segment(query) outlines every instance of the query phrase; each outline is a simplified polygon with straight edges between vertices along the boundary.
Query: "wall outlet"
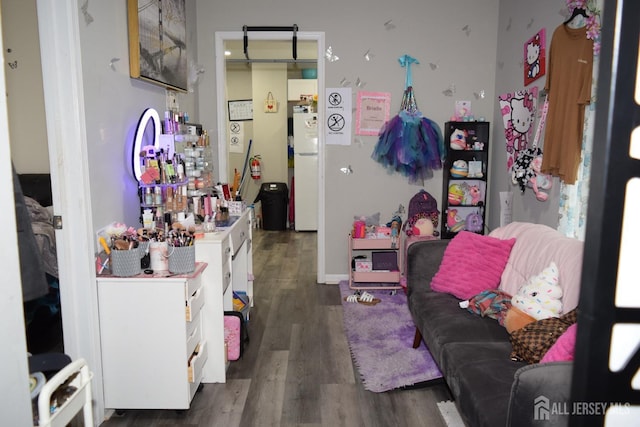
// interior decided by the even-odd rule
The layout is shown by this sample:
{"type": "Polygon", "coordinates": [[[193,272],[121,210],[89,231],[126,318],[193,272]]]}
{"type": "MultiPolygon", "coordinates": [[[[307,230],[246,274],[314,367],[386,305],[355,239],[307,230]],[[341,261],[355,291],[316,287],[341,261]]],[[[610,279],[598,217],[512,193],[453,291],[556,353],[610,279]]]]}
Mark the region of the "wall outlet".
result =
{"type": "Polygon", "coordinates": [[[179,111],[179,106],[177,96],[177,92],[172,90],[166,90],[166,110],[173,111],[179,111]]]}

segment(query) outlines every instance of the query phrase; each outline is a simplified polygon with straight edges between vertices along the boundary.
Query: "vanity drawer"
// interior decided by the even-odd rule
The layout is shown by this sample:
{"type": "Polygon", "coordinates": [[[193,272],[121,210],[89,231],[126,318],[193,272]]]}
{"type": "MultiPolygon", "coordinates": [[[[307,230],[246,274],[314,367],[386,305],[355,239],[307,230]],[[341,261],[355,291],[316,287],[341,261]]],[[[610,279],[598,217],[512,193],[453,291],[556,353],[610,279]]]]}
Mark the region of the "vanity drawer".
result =
{"type": "Polygon", "coordinates": [[[233,255],[235,255],[249,235],[248,226],[244,221],[237,221],[232,228],[230,234],[231,247],[233,255]]]}
{"type": "Polygon", "coordinates": [[[232,261],[228,260],[227,261],[223,263],[222,270],[222,289],[223,293],[226,292],[226,291],[228,287],[231,283],[232,278],[231,267],[231,262],[232,261]]]}
{"type": "Polygon", "coordinates": [[[194,330],[200,325],[200,319],[199,314],[194,316],[193,315],[193,320],[191,321],[186,322],[186,336],[189,337],[193,334],[194,330]]]}
{"type": "Polygon", "coordinates": [[[200,289],[202,285],[202,276],[203,275],[199,274],[195,277],[189,278],[187,281],[185,289],[185,300],[189,300],[196,292],[196,291],[200,289]]]}
{"type": "Polygon", "coordinates": [[[186,349],[187,347],[186,356],[192,355],[195,350],[198,344],[202,341],[202,337],[201,328],[199,322],[193,322],[196,326],[187,336],[186,349]]]}
{"type": "Polygon", "coordinates": [[[230,241],[231,241],[230,237],[228,235],[223,241],[221,245],[221,251],[223,259],[223,263],[226,259],[230,259],[233,254],[230,241]]]}
{"type": "Polygon", "coordinates": [[[188,381],[195,384],[197,386],[202,375],[203,367],[208,357],[206,341],[201,341],[196,347],[194,351],[191,355],[188,360],[188,381]]]}
{"type": "Polygon", "coordinates": [[[186,314],[185,312],[186,321],[191,322],[200,312],[204,303],[204,290],[201,286],[201,288],[197,289],[194,294],[189,297],[186,304],[186,314]]]}

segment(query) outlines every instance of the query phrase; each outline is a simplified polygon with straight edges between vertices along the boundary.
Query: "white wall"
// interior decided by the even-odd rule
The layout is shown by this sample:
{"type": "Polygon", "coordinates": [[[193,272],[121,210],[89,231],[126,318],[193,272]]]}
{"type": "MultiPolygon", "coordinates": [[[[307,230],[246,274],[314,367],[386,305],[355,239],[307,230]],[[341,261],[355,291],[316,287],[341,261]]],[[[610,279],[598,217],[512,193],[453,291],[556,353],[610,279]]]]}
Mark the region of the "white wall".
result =
{"type": "MultiPolygon", "coordinates": [[[[16,230],[16,222],[9,141],[7,103],[0,101],[0,122],[5,125],[0,130],[0,182],[4,183],[0,188],[0,220],[8,232],[3,240],[3,244],[0,248],[0,256],[3,276],[2,297],[0,301],[0,322],[2,326],[0,334],[2,345],[0,352],[0,371],[3,379],[0,385],[0,396],[2,396],[2,421],[8,425],[32,425],[30,398],[27,378],[28,374],[26,338],[24,332],[24,321],[18,244],[16,230]]],[[[4,70],[0,70],[0,93],[6,89],[4,70]]],[[[0,52],[3,52],[3,43],[0,39],[0,52]]]]}
{"type": "MultiPolygon", "coordinates": [[[[198,59],[207,70],[200,84],[200,113],[206,128],[216,129],[216,105],[214,31],[241,31],[243,25],[298,25],[301,31],[324,31],[326,44],[340,60],[326,63],[326,87],[340,87],[342,79],[350,81],[355,96],[358,90],[392,92],[392,113],[399,111],[406,71],[398,64],[398,57],[408,53],[422,63],[413,67],[413,79],[418,105],[424,114],[441,125],[452,115],[454,99],[469,99],[473,101],[474,115],[491,118],[496,104],[495,77],[499,0],[467,1],[463,0],[414,2],[406,1],[391,2],[358,0],[343,2],[335,0],[311,3],[288,0],[258,3],[243,0],[232,2],[198,2],[198,59]],[[442,93],[455,84],[456,96],[450,97],[442,93]],[[479,100],[473,96],[483,90],[486,96],[479,100]],[[369,62],[363,57],[368,50],[373,59],[369,62]],[[362,83],[360,89],[354,85],[359,78],[362,83]],[[468,35],[462,28],[466,26],[470,31],[468,35]],[[435,71],[429,63],[437,64],[435,71]]],[[[350,147],[329,146],[326,151],[326,275],[346,274],[348,267],[346,238],[354,215],[381,212],[383,219],[389,219],[399,204],[408,205],[409,199],[422,187],[408,184],[406,178],[388,174],[370,158],[377,137],[358,137],[350,147]],[[354,174],[344,175],[340,168],[351,164],[354,174]]],[[[440,174],[425,183],[425,189],[440,201],[442,181],[440,174]]]]}
{"type": "Polygon", "coordinates": [[[280,63],[274,64],[252,64],[253,76],[254,122],[254,139],[252,153],[261,155],[262,171],[262,179],[251,183],[249,202],[253,201],[259,189],[259,184],[266,182],[283,182],[289,185],[287,171],[287,65],[280,63]],[[263,104],[269,92],[272,92],[273,96],[279,103],[279,107],[277,113],[265,113],[263,104]]]}
{"type": "Polygon", "coordinates": [[[6,77],[8,113],[10,130],[11,156],[17,173],[48,173],[50,169],[47,141],[42,82],[42,72],[35,0],[3,0],[1,5],[2,11],[2,32],[4,44],[4,68],[6,77]]]}
{"type": "MultiPolygon", "coordinates": [[[[130,78],[126,1],[112,2],[92,2],[88,11],[94,19],[88,26],[82,19],[80,26],[86,112],[86,123],[91,180],[93,220],[96,229],[114,221],[124,222],[135,227],[139,225],[139,206],[136,183],[131,174],[130,159],[133,134],[139,118],[146,107],[153,107],[161,113],[165,110],[165,89],[147,82],[130,78]],[[119,58],[114,63],[112,58],[119,58]]],[[[187,41],[189,57],[194,58],[197,47],[195,43],[195,2],[187,0],[187,41]]],[[[190,112],[190,121],[195,122],[199,120],[195,106],[195,93],[180,94],[178,98],[181,110],[190,112]]]]}
{"type": "MultiPolygon", "coordinates": [[[[227,71],[227,99],[234,100],[244,100],[252,98],[252,72],[250,67],[244,67],[227,71]]],[[[225,180],[232,182],[234,169],[237,169],[241,174],[250,138],[253,139],[253,120],[240,121],[243,128],[244,144],[242,153],[229,152],[229,167],[228,169],[229,175],[225,180]]],[[[252,187],[251,179],[247,178],[248,181],[245,182],[243,192],[247,200],[254,201],[249,194],[253,194],[255,199],[255,191],[248,192],[249,187],[252,187]]],[[[210,137],[215,138],[216,133],[210,137]]],[[[257,153],[252,148],[252,153],[257,153]]],[[[219,177],[218,173],[214,174],[219,177]]]]}

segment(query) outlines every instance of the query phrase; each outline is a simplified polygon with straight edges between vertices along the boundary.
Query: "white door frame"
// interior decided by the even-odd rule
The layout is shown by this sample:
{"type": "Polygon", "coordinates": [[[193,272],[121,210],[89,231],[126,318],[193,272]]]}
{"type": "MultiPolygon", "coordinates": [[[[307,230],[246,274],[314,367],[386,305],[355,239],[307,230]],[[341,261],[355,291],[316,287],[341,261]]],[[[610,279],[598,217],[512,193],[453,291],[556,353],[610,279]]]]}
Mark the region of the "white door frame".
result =
{"type": "MultiPolygon", "coordinates": [[[[225,41],[243,40],[244,32],[215,32],[215,39],[217,111],[218,135],[218,168],[220,177],[228,176],[227,127],[226,102],[226,71],[224,50],[225,41]]],[[[317,252],[317,283],[325,283],[325,151],[325,137],[324,132],[318,132],[318,211],[317,252]]],[[[325,64],[324,60],[325,42],[325,32],[303,32],[297,32],[298,41],[317,41],[317,62],[318,96],[325,98],[325,64]]],[[[267,32],[256,32],[251,34],[252,40],[291,40],[291,32],[267,32]]],[[[319,108],[318,115],[320,123],[325,123],[324,108],[319,108]]]]}
{"type": "Polygon", "coordinates": [[[104,409],[96,279],[94,264],[93,230],[85,113],[78,8],[77,0],[37,0],[37,10],[43,72],[43,83],[54,213],[63,217],[63,228],[56,231],[57,253],[59,272],[65,352],[73,359],[84,358],[93,374],[92,389],[94,400],[94,420],[97,426],[104,420],[104,409]]]}

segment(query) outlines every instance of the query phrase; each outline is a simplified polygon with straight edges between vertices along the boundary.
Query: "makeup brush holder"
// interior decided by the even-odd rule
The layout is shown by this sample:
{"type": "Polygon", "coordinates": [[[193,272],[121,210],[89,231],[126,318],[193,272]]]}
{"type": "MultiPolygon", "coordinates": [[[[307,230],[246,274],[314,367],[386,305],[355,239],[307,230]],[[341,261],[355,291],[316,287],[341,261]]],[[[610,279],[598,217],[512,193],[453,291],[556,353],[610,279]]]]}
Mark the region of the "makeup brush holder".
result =
{"type": "Polygon", "coordinates": [[[128,250],[115,250],[111,251],[111,258],[112,274],[121,277],[128,277],[137,275],[141,273],[141,258],[143,254],[140,250],[140,247],[128,250]]]}
{"type": "Polygon", "coordinates": [[[190,273],[195,270],[195,246],[191,245],[191,246],[169,246],[168,267],[170,272],[174,274],[181,274],[190,273]]]}

